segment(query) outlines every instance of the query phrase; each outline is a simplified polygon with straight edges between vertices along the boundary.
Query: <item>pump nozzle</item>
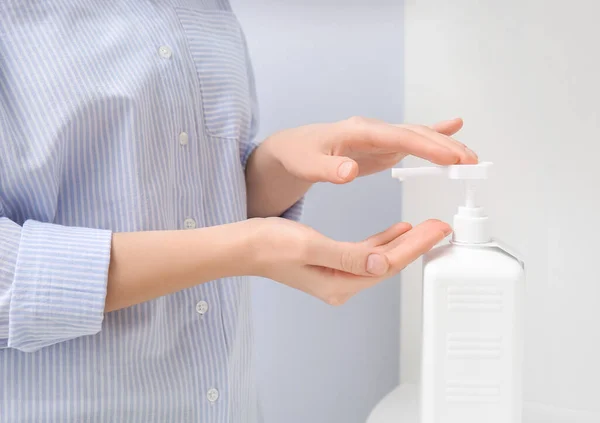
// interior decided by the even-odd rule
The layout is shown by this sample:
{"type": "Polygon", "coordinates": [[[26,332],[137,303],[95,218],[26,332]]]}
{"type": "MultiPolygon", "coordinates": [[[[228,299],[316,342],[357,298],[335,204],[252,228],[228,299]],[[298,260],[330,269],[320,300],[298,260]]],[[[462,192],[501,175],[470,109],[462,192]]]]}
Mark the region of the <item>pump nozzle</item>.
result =
{"type": "Polygon", "coordinates": [[[491,162],[482,162],[474,165],[456,165],[433,167],[399,168],[392,169],[392,177],[403,181],[411,177],[424,176],[439,176],[446,177],[450,179],[466,180],[473,179],[487,179],[488,175],[488,171],[492,164],[491,162]]]}
{"type": "Polygon", "coordinates": [[[484,212],[482,207],[478,207],[476,201],[476,192],[474,181],[488,178],[489,169],[493,164],[490,162],[482,162],[474,165],[456,165],[437,167],[393,168],[391,176],[401,181],[404,181],[412,177],[425,176],[439,176],[455,180],[464,180],[465,192],[465,206],[460,206],[457,213],[454,217],[454,228],[453,241],[457,243],[473,244],[486,243],[491,241],[487,226],[488,219],[484,212]]]}

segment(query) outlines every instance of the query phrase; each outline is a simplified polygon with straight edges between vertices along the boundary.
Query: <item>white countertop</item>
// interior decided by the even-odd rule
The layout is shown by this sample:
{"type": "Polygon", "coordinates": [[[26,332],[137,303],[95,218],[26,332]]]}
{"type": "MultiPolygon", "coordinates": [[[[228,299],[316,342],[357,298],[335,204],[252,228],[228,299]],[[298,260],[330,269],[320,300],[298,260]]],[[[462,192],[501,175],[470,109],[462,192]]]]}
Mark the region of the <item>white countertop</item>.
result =
{"type": "MultiPolygon", "coordinates": [[[[374,409],[368,419],[366,423],[417,423],[417,388],[413,385],[401,385],[386,396],[382,400],[374,409]]],[[[526,403],[524,410],[524,423],[600,423],[600,413],[559,408],[549,406],[541,404],[526,403]]]]}

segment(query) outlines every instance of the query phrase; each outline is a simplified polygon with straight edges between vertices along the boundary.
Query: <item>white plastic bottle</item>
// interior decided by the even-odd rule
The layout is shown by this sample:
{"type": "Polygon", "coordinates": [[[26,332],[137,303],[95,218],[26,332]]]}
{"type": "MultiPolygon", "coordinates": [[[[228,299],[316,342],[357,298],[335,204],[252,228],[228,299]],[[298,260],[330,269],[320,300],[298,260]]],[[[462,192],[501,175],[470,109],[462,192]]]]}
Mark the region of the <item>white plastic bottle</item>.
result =
{"type": "Polygon", "coordinates": [[[525,275],[523,262],[506,248],[491,239],[488,228],[488,219],[482,208],[476,205],[474,180],[487,178],[491,163],[481,163],[476,165],[457,165],[445,167],[407,168],[394,169],[391,175],[401,180],[414,176],[435,175],[466,181],[466,205],[459,208],[454,218],[454,233],[451,243],[435,248],[423,258],[423,313],[421,373],[419,403],[420,423],[522,423],[523,306],[525,275]]]}

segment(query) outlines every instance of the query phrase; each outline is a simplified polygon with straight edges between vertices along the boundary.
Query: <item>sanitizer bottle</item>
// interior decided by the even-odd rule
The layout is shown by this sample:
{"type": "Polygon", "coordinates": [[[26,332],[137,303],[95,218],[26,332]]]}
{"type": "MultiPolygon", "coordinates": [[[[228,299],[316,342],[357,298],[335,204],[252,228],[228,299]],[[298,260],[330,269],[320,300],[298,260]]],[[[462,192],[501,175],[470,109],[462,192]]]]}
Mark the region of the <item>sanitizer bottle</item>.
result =
{"type": "Polygon", "coordinates": [[[523,306],[525,277],[524,264],[513,252],[490,237],[487,217],[476,202],[475,181],[487,179],[491,163],[480,163],[475,165],[456,165],[443,167],[402,168],[392,169],[392,176],[400,180],[420,176],[440,176],[464,181],[466,194],[466,204],[458,208],[453,225],[454,233],[450,243],[433,249],[423,259],[423,280],[422,353],[419,404],[420,423],[522,423],[523,306]]]}

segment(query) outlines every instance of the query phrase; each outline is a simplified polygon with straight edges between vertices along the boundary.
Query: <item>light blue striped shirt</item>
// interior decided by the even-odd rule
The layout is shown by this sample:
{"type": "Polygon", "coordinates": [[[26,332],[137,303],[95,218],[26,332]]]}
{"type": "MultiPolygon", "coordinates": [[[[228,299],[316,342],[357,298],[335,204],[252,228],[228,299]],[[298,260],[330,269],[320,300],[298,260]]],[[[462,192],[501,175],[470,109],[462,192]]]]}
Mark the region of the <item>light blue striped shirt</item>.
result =
{"type": "MultiPolygon", "coordinates": [[[[254,422],[259,419],[252,354],[252,329],[248,279],[237,278],[215,281],[116,312],[103,314],[112,232],[181,229],[223,224],[246,219],[245,164],[254,147],[257,113],[253,79],[243,33],[226,0],[64,0],[42,1],[7,0],[0,2],[0,422],[217,422],[254,422]]],[[[300,202],[287,213],[287,217],[298,218],[300,202]]]]}

